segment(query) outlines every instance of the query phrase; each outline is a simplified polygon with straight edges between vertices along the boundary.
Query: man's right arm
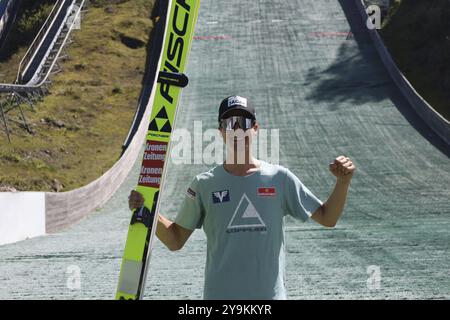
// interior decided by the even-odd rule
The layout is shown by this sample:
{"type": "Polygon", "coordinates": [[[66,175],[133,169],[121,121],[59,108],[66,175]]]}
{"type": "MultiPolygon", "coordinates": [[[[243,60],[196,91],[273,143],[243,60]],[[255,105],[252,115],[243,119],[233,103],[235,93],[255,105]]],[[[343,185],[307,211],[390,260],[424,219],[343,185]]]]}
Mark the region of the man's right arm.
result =
{"type": "Polygon", "coordinates": [[[158,222],[156,232],[157,237],[166,245],[169,250],[173,251],[180,250],[184,245],[190,236],[194,231],[182,227],[174,222],[171,221],[160,214],[158,216],[158,222]]]}
{"type": "MultiPolygon", "coordinates": [[[[169,250],[173,251],[180,250],[184,245],[192,233],[194,231],[182,227],[166,218],[160,214],[158,214],[158,220],[156,232],[157,237],[166,245],[169,250]]],[[[141,207],[144,203],[144,198],[138,191],[132,190],[129,197],[129,206],[130,210],[136,209],[141,207]]]]}

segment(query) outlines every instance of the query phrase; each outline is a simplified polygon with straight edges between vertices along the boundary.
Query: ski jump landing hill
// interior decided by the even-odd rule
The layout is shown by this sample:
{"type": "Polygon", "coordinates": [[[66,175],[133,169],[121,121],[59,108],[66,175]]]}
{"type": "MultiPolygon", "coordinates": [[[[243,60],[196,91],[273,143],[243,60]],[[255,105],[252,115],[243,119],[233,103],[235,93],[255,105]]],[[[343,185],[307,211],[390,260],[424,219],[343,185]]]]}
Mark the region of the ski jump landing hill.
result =
{"type": "MultiPolygon", "coordinates": [[[[156,73],[159,68],[161,49],[165,28],[164,19],[160,19],[153,32],[150,56],[135,117],[128,136],[124,144],[124,150],[119,160],[104,174],[96,180],[81,188],[66,192],[59,193],[47,192],[0,192],[0,245],[15,242],[42,235],[56,232],[75,223],[105,203],[115,192],[119,188],[131,169],[141,148],[147,129],[147,122],[140,119],[149,118],[153,99],[152,90],[156,83],[155,78],[156,73]]],[[[84,4],[84,0],[67,0],[58,1],[49,18],[46,23],[47,27],[43,27],[47,32],[41,33],[41,39],[36,39],[32,46],[36,46],[40,49],[28,51],[35,52],[29,60],[25,59],[21,62],[18,78],[23,84],[0,84],[0,92],[23,92],[32,91],[39,88],[48,76],[49,71],[42,74],[43,65],[47,63],[45,57],[49,55],[55,45],[59,48],[58,53],[62,47],[60,42],[64,42],[66,37],[62,40],[57,40],[62,34],[54,31],[63,29],[68,17],[63,13],[69,13],[75,4],[80,11],[84,4]],[[43,42],[44,46],[36,44],[43,42]],[[53,36],[47,36],[50,32],[53,36]]],[[[165,15],[165,11],[158,14],[165,15]]]]}

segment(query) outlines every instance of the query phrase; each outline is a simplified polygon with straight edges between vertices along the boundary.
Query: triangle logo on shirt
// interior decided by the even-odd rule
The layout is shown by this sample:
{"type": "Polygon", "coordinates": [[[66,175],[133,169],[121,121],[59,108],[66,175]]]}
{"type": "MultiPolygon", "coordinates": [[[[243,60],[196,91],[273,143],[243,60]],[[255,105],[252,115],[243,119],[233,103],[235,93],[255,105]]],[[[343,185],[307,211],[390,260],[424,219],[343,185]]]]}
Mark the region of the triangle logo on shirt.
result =
{"type": "Polygon", "coordinates": [[[227,228],[227,233],[246,231],[266,231],[267,229],[265,224],[255,207],[245,193],[244,194],[236,208],[227,228]]]}

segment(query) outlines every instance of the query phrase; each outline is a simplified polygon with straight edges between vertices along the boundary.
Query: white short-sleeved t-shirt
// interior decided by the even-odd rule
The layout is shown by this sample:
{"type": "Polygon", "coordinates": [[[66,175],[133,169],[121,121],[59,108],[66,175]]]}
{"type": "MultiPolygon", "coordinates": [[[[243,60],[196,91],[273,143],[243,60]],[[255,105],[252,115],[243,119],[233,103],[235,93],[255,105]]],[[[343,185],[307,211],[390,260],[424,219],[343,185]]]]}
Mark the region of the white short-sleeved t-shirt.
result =
{"type": "Polygon", "coordinates": [[[195,177],[187,190],[179,212],[175,220],[178,225],[188,229],[203,228],[207,238],[207,258],[205,270],[204,299],[286,299],[286,292],[284,283],[285,265],[284,238],[284,215],[290,215],[304,222],[323,204],[291,171],[281,166],[261,161],[260,169],[254,173],[243,177],[230,174],[220,165],[195,177]]]}

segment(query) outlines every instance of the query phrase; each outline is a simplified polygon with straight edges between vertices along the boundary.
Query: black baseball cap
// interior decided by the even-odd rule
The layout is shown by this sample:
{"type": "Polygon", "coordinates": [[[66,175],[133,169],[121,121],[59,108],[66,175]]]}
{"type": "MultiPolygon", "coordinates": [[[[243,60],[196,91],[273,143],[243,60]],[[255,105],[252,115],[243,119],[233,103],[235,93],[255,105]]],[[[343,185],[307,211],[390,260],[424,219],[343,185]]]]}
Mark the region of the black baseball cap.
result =
{"type": "Polygon", "coordinates": [[[219,109],[219,115],[218,120],[224,119],[230,116],[244,116],[256,120],[256,115],[254,107],[250,104],[247,98],[235,95],[234,96],[230,96],[224,99],[221,103],[219,109]]]}

